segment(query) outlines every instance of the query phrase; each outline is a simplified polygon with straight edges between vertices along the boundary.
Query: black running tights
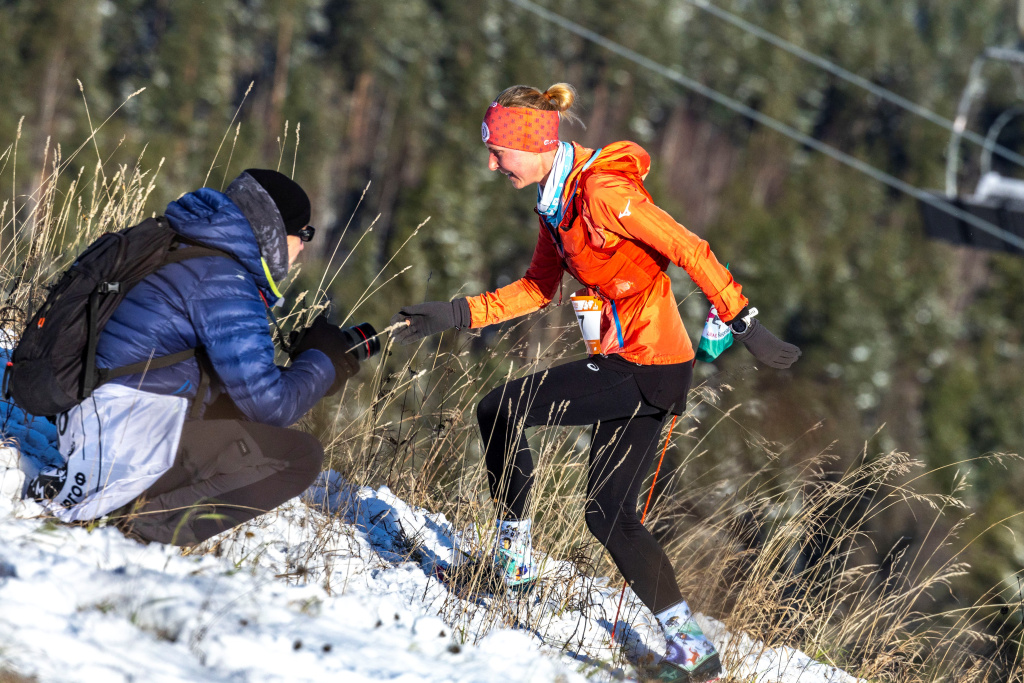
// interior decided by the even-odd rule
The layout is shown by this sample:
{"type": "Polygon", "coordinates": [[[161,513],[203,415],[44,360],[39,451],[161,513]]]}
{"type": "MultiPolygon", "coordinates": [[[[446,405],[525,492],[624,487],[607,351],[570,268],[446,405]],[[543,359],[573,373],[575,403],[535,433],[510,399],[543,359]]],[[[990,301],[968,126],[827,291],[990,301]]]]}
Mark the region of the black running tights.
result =
{"type": "Polygon", "coordinates": [[[572,362],[508,383],[489,393],[478,405],[477,415],[485,445],[485,457],[492,496],[503,519],[518,519],[526,516],[535,465],[523,429],[541,425],[594,425],[589,462],[585,518],[588,529],[604,545],[638,597],[656,614],[682,599],[669,558],[650,532],[641,523],[637,507],[641,487],[658,453],[659,436],[666,412],[645,402],[634,376],[596,358],[572,362]]]}

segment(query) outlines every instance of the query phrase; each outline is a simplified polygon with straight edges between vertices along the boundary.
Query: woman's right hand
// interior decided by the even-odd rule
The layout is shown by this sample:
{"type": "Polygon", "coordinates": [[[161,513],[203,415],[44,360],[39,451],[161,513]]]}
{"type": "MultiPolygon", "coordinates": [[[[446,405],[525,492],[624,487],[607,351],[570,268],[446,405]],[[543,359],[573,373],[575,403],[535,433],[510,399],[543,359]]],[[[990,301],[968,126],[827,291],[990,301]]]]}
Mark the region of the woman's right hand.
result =
{"type": "Polygon", "coordinates": [[[408,325],[392,332],[393,339],[402,344],[408,344],[416,342],[428,336],[453,328],[470,327],[471,318],[467,298],[462,298],[449,302],[427,302],[403,307],[391,320],[391,326],[405,321],[408,325]]]}

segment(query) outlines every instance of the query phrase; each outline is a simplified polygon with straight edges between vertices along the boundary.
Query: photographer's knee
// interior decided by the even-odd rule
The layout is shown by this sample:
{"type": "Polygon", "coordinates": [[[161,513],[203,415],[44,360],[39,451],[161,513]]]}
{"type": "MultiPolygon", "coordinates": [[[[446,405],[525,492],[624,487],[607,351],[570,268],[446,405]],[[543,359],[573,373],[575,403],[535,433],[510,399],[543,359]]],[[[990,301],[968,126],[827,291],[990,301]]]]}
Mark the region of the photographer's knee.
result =
{"type": "Polygon", "coordinates": [[[295,455],[293,459],[294,467],[308,474],[310,479],[315,479],[322,469],[325,454],[323,446],[315,436],[304,432],[296,432],[295,455]]]}

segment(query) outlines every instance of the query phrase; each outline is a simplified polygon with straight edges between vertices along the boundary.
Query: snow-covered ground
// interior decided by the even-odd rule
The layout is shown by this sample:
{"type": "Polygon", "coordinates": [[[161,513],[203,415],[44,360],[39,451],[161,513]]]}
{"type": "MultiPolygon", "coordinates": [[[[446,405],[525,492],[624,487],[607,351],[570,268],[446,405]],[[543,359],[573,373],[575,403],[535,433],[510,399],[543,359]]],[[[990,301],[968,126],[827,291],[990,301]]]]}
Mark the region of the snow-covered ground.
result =
{"type": "MultiPolygon", "coordinates": [[[[527,595],[489,597],[469,593],[459,598],[437,578],[437,569],[456,561],[458,537],[443,516],[411,507],[385,489],[352,488],[333,472],[298,499],[234,532],[213,551],[183,555],[176,548],[137,544],[112,528],[68,527],[48,521],[33,503],[13,503],[3,492],[20,487],[19,472],[0,469],[0,667],[47,681],[398,681],[529,681],[638,680],[644,663],[655,661],[664,644],[646,611],[624,607],[618,630],[622,647],[611,647],[609,636],[620,590],[606,580],[578,575],[569,562],[550,561],[541,587],[527,595]]],[[[745,682],[851,683],[857,679],[789,648],[772,649],[726,632],[719,622],[699,616],[703,627],[725,656],[730,675],[745,682]]]]}

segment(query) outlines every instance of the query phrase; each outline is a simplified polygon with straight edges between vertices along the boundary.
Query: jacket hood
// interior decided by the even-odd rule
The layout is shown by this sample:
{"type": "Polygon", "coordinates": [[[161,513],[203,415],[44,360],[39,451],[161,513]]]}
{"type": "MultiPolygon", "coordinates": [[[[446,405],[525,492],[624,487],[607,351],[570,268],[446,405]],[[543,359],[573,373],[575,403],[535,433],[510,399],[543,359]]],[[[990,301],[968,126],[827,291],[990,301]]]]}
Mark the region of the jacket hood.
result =
{"type": "MultiPolygon", "coordinates": [[[[284,249],[284,273],[272,273],[249,219],[242,209],[225,194],[209,188],[202,188],[188,193],[167,205],[165,213],[174,231],[199,244],[220,250],[232,255],[253,277],[258,287],[273,301],[281,297],[274,280],[287,273],[287,245],[282,221],[280,241],[284,249]]],[[[281,220],[278,213],[277,220],[281,220]]]]}
{"type": "Polygon", "coordinates": [[[599,156],[591,161],[596,150],[588,148],[573,142],[574,152],[573,168],[567,181],[564,191],[566,197],[571,193],[577,176],[586,166],[588,171],[611,172],[638,176],[641,180],[645,178],[650,169],[650,155],[639,145],[630,141],[617,141],[600,148],[599,156]]]}
{"type": "MultiPolygon", "coordinates": [[[[263,184],[248,172],[243,172],[230,184],[225,193],[241,210],[247,219],[274,282],[281,282],[287,274],[288,266],[287,228],[280,208],[263,184]]],[[[308,221],[308,216],[302,221],[304,226],[308,221]]]]}

